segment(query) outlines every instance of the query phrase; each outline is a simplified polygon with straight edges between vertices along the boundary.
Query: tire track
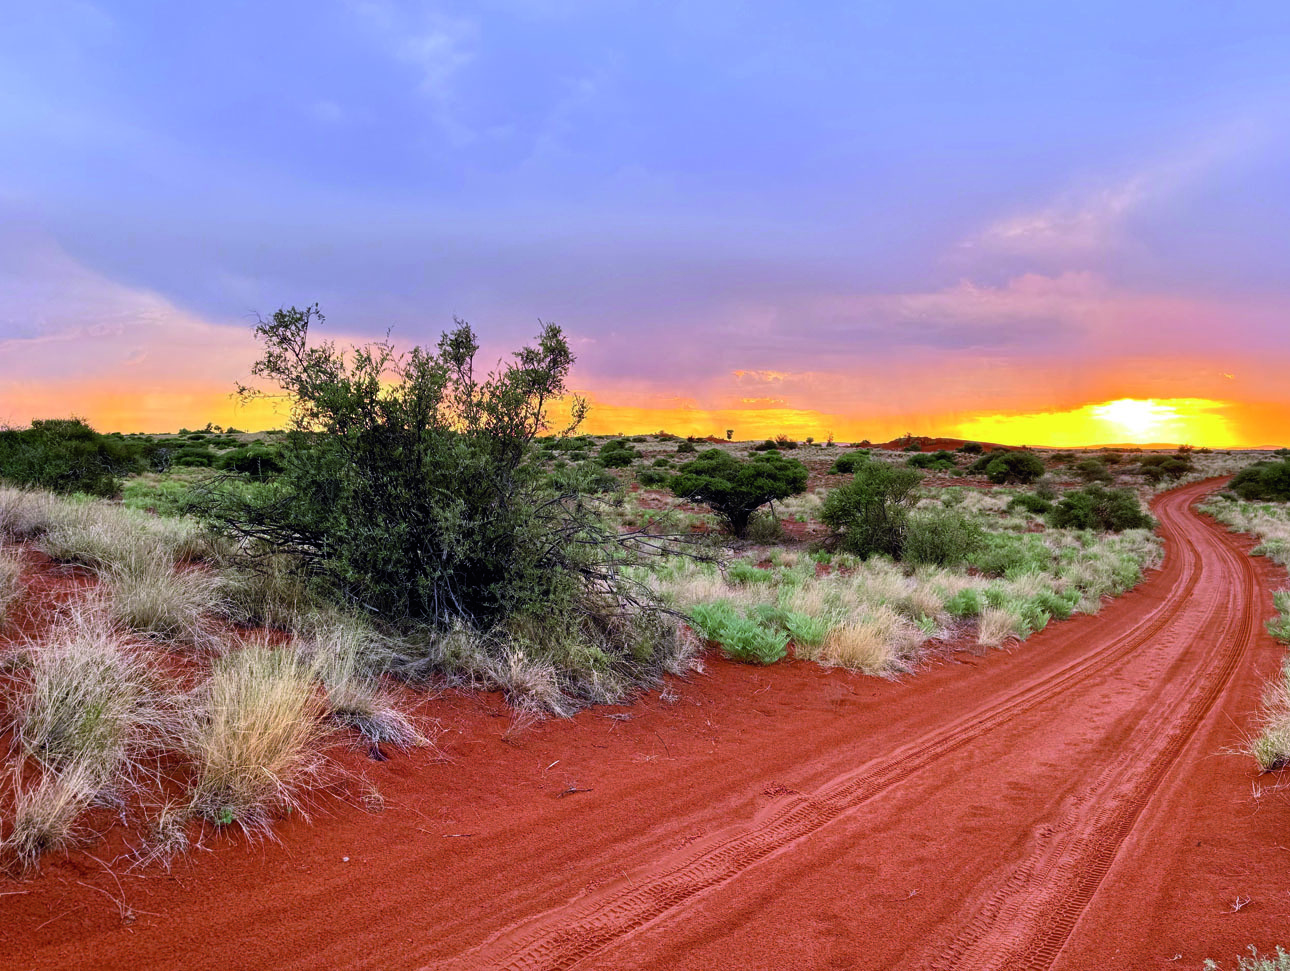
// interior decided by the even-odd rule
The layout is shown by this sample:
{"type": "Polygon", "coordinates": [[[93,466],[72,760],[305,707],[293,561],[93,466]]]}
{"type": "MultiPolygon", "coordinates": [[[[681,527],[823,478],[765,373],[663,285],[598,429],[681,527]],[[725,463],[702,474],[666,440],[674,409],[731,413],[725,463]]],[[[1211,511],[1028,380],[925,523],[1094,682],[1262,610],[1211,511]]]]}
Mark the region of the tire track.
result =
{"type": "MultiPolygon", "coordinates": [[[[1063,816],[1061,822],[1044,826],[1035,849],[1017,868],[1008,882],[990,898],[970,924],[929,967],[949,971],[1002,968],[1036,971],[1052,967],[1114,862],[1121,847],[1154,794],[1223,691],[1255,638],[1253,605],[1258,583],[1253,564],[1216,542],[1219,558],[1241,576],[1226,604],[1237,625],[1180,692],[1178,715],[1133,735],[1133,746],[1102,773],[1091,788],[1095,798],[1081,798],[1063,816]]],[[[1219,599],[1208,606],[1207,619],[1222,611],[1224,603],[1219,599]]],[[[1174,710],[1171,702],[1143,714],[1148,719],[1158,710],[1174,710]]]]}
{"type": "MultiPolygon", "coordinates": [[[[435,964],[430,968],[491,967],[528,971],[570,968],[668,914],[696,896],[725,883],[926,768],[1049,701],[1097,671],[1112,666],[1153,639],[1179,617],[1198,585],[1202,571],[1199,547],[1173,517],[1185,515],[1193,499],[1213,486],[1201,484],[1180,489],[1157,504],[1163,529],[1183,558],[1183,576],[1161,603],[1133,627],[1104,646],[990,705],[983,706],[917,743],[906,745],[826,784],[807,797],[796,797],[770,804],[752,824],[721,833],[664,860],[640,882],[621,884],[592,900],[549,911],[452,960],[435,964]]],[[[1127,818],[1129,828],[1140,809],[1127,818]]]]}

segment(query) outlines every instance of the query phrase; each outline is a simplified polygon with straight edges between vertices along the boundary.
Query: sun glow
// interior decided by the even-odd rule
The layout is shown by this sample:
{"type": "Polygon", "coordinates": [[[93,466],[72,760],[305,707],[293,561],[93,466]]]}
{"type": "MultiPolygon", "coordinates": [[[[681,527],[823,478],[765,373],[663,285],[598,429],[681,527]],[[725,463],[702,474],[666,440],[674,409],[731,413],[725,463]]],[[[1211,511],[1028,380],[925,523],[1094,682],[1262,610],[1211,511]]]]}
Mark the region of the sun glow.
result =
{"type": "Polygon", "coordinates": [[[1219,446],[1233,444],[1230,423],[1224,412],[1231,408],[1228,402],[1198,398],[1142,399],[1123,398],[1061,412],[980,416],[959,424],[956,432],[963,437],[1017,444],[1048,445],[1058,447],[1104,444],[1204,444],[1219,446]]]}

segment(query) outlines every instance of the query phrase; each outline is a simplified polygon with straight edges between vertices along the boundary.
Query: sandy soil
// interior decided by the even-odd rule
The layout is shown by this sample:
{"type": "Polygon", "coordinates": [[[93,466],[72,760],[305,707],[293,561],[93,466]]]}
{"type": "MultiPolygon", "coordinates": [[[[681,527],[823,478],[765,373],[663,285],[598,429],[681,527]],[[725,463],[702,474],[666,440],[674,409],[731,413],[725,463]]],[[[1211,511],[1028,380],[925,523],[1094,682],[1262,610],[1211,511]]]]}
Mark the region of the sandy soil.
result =
{"type": "Polygon", "coordinates": [[[1197,968],[1205,956],[1230,960],[1250,945],[1290,944],[1290,794],[1232,750],[1251,729],[1262,684],[1278,666],[1283,651],[1263,630],[1275,578],[1234,538],[1189,509],[1213,485],[1197,484],[1162,495],[1155,504],[1167,542],[1166,566],[1097,615],[1054,624],[1011,652],[956,656],[898,684],[792,662],[763,670],[712,659],[706,672],[628,708],[590,710],[571,720],[516,725],[496,695],[443,696],[423,708],[442,728],[439,750],[372,762],[350,754],[350,798],[323,803],[311,824],[289,819],[276,843],[250,845],[218,836],[172,871],[107,872],[111,849],[51,859],[36,879],[0,882],[0,966],[7,968],[253,969],[403,968],[802,968],[1197,968]],[[368,782],[385,796],[383,813],[366,812],[357,795],[368,782]]]}

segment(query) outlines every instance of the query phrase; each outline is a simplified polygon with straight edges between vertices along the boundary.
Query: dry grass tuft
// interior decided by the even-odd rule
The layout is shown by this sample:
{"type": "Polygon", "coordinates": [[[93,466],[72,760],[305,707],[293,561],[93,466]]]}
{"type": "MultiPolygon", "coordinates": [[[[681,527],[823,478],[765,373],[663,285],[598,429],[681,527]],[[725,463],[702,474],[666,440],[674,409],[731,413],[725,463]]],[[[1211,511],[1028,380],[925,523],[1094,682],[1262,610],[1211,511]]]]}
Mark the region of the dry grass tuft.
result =
{"type": "Polygon", "coordinates": [[[59,772],[46,772],[35,785],[24,788],[15,783],[15,803],[12,823],[8,837],[0,845],[0,852],[14,860],[22,871],[35,867],[44,853],[69,848],[86,835],[77,827],[77,820],[93,800],[99,787],[98,768],[82,763],[76,763],[59,772]]]}
{"type": "Polygon", "coordinates": [[[1011,610],[1001,607],[987,607],[981,613],[978,622],[978,645],[985,647],[999,647],[1009,640],[1019,636],[1023,626],[1021,617],[1011,610]]]}
{"type": "Polygon", "coordinates": [[[20,597],[24,589],[22,578],[23,566],[21,557],[16,550],[8,548],[0,548],[0,626],[3,626],[11,607],[20,597]]]}
{"type": "Polygon", "coordinates": [[[1264,698],[1263,720],[1260,734],[1251,741],[1250,750],[1261,770],[1265,772],[1278,770],[1290,766],[1290,662],[1286,664],[1280,678],[1269,685],[1264,698]]]}
{"type": "Polygon", "coordinates": [[[139,760],[165,727],[165,716],[156,691],[157,679],[145,656],[121,639],[104,617],[82,607],[61,620],[44,644],[31,645],[25,653],[25,665],[17,670],[11,706],[13,713],[10,725],[16,746],[28,757],[36,759],[48,769],[81,766],[93,773],[99,788],[109,788],[133,774],[139,760]]]}
{"type": "Polygon", "coordinates": [[[135,555],[111,568],[100,570],[101,588],[105,593],[107,610],[115,620],[130,630],[160,640],[207,646],[213,641],[205,617],[220,610],[222,603],[220,577],[203,568],[178,569],[164,552],[157,551],[149,555],[135,555]]]}
{"type": "Polygon", "coordinates": [[[304,809],[302,797],[320,781],[324,760],[316,748],[326,733],[320,722],[321,707],[309,665],[293,651],[256,643],[215,660],[209,679],[195,691],[182,732],[182,745],[196,767],[190,805],[193,812],[218,825],[237,825],[247,832],[269,832],[275,813],[304,809]]]}
{"type": "Polygon", "coordinates": [[[0,541],[24,542],[36,539],[43,535],[57,519],[65,503],[49,493],[8,487],[0,487],[0,541]]]}
{"type": "Polygon", "coordinates": [[[327,716],[337,724],[355,729],[363,736],[376,743],[387,743],[403,748],[428,744],[428,738],[397,705],[393,695],[384,688],[372,664],[373,656],[381,651],[382,639],[371,630],[348,619],[338,618],[316,628],[312,639],[304,647],[305,654],[311,657],[314,671],[326,690],[327,716]]]}
{"type": "Polygon", "coordinates": [[[920,632],[892,609],[878,606],[873,612],[832,627],[818,648],[799,648],[799,653],[824,665],[835,665],[879,676],[890,676],[911,670],[916,660],[917,646],[922,639],[920,632]]]}

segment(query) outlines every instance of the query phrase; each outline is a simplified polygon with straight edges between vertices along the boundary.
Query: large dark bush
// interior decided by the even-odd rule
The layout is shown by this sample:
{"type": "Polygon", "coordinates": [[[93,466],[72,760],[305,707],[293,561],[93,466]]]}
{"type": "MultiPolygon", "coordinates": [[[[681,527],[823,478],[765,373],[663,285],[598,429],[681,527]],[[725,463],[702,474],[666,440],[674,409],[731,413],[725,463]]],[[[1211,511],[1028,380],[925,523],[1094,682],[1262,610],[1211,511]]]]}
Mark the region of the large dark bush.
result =
{"type": "Polygon", "coordinates": [[[870,452],[863,450],[843,453],[835,460],[829,471],[830,474],[851,474],[870,460],[870,452]]]}
{"type": "Polygon", "coordinates": [[[120,438],[99,434],[80,418],[35,420],[28,428],[0,430],[0,478],[18,485],[42,488],[61,493],[81,492],[102,497],[115,496],[120,490],[122,476],[141,468],[140,448],[120,438]]]}
{"type": "MultiPolygon", "coordinates": [[[[535,436],[550,428],[550,403],[569,394],[565,383],[574,357],[560,328],[547,324],[534,345],[522,348],[496,372],[480,377],[473,366],[478,347],[472,328],[460,321],[433,349],[417,347],[399,356],[387,341],[343,351],[331,343],[309,343],[309,326],[322,318],[316,308],[280,310],[256,329],[265,353],[252,372],[283,391],[293,407],[292,425],[282,444],[282,474],[256,489],[211,490],[199,509],[211,523],[256,549],[289,556],[343,599],[392,623],[526,631],[527,645],[566,644],[581,632],[596,631],[591,659],[610,667],[626,658],[639,660],[641,644],[629,635],[635,614],[615,567],[624,548],[573,486],[557,493],[539,464],[529,461],[535,436]]],[[[573,396],[573,426],[580,422],[586,406],[573,396]]],[[[242,389],[249,397],[268,392],[242,389]]]]}
{"type": "Polygon", "coordinates": [[[1085,458],[1074,464],[1073,469],[1076,475],[1084,481],[1091,483],[1107,483],[1113,480],[1112,474],[1103,461],[1095,458],[1085,458]]]}
{"type": "Polygon", "coordinates": [[[280,474],[284,468],[280,448],[256,442],[251,444],[226,451],[217,461],[217,465],[221,470],[237,472],[257,480],[264,480],[280,474]]]}
{"type": "MultiPolygon", "coordinates": [[[[998,484],[1009,483],[1031,483],[1043,476],[1046,470],[1043,460],[1033,452],[1019,450],[993,454],[983,468],[990,481],[998,484]]],[[[982,463],[974,463],[974,469],[982,463]]]]}
{"type": "Polygon", "coordinates": [[[1117,532],[1135,528],[1151,528],[1154,524],[1152,517],[1143,510],[1136,494],[1128,489],[1108,490],[1096,484],[1085,489],[1068,492],[1055,506],[1049,515],[1049,521],[1055,527],[1117,532]]]}
{"type": "Polygon", "coordinates": [[[672,479],[671,489],[679,497],[708,505],[737,537],[744,537],[753,512],[766,503],[803,492],[808,478],[808,470],[800,461],[783,457],[777,450],[756,455],[746,460],[740,460],[719,449],[710,449],[680,466],[678,474],[672,479]]]}
{"type": "Polygon", "coordinates": [[[834,531],[835,540],[842,549],[863,557],[879,552],[899,558],[903,548],[910,510],[917,498],[916,491],[922,477],[918,471],[905,467],[896,467],[880,462],[870,462],[858,467],[853,480],[831,491],[825,498],[821,512],[821,520],[834,531]]]}
{"type": "Polygon", "coordinates": [[[1255,463],[1239,471],[1232,479],[1228,488],[1243,499],[1254,501],[1290,501],[1290,457],[1279,461],[1263,461],[1255,463]]]}

